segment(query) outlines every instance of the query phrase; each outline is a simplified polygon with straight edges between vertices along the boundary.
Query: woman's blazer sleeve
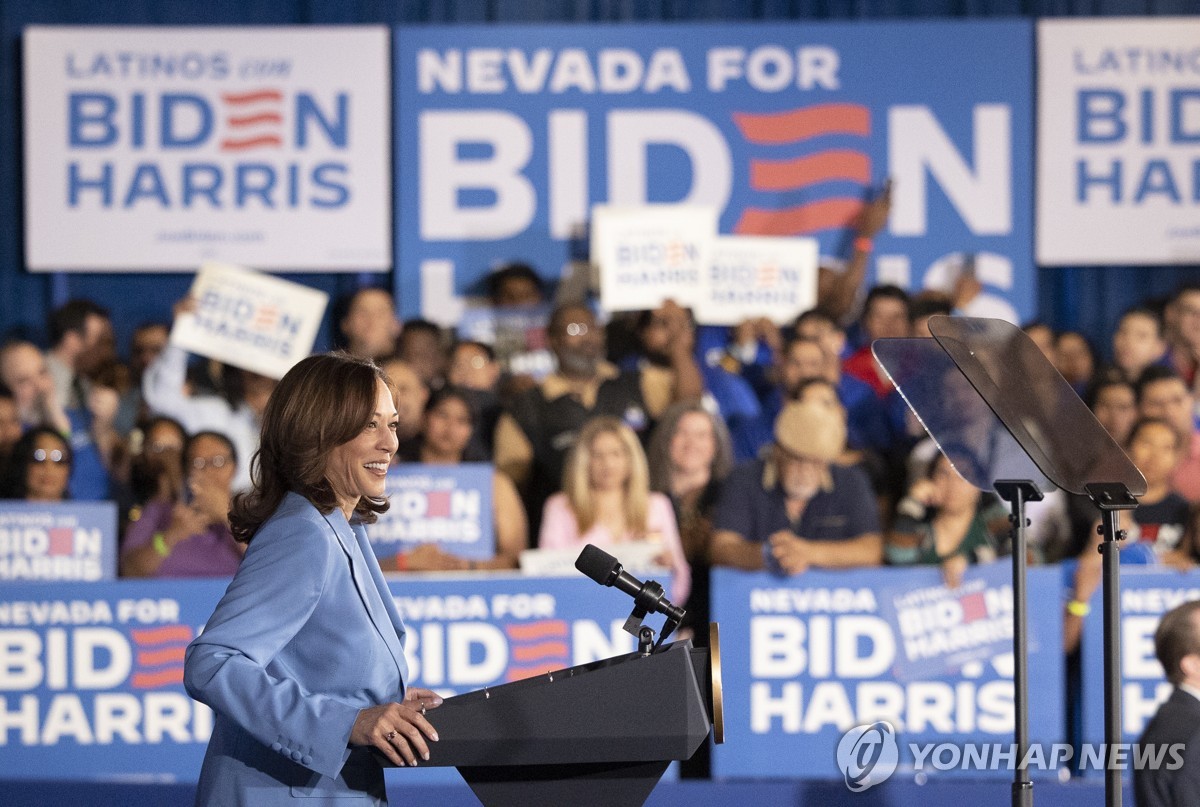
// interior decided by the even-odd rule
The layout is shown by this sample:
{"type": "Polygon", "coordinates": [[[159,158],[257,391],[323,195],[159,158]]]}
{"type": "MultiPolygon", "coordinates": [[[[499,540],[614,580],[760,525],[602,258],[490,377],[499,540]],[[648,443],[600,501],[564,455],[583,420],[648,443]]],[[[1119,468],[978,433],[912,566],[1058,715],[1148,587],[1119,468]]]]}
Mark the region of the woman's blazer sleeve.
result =
{"type": "Polygon", "coordinates": [[[345,562],[339,543],[321,529],[325,526],[298,515],[274,519],[256,534],[238,572],[202,633],[188,646],[185,670],[185,686],[190,695],[232,720],[266,746],[323,775],[336,778],[349,755],[348,739],[360,707],[320,692],[319,671],[298,670],[295,676],[279,677],[268,672],[268,665],[305,625],[317,607],[333,566],[345,562]]]}

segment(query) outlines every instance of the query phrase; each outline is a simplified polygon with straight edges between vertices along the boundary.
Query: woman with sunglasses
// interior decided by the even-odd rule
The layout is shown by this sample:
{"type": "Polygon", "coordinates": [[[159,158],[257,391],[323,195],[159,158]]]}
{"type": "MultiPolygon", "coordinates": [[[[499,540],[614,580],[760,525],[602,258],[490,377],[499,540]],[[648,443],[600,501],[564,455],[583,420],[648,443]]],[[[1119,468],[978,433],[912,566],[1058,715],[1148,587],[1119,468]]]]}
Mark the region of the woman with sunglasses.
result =
{"type": "Polygon", "coordinates": [[[124,577],[176,577],[231,576],[238,568],[246,546],[234,541],[228,518],[233,483],[237,469],[237,455],[233,444],[224,434],[203,430],[189,438],[184,451],[184,501],[152,500],[147,504],[138,521],[130,525],[122,549],[121,570],[124,577]]]}
{"type": "Polygon", "coordinates": [[[22,436],[13,447],[7,471],[1,484],[2,498],[42,502],[60,502],[69,498],[67,489],[73,461],[73,454],[69,443],[53,428],[41,426],[31,429],[22,436]]]}

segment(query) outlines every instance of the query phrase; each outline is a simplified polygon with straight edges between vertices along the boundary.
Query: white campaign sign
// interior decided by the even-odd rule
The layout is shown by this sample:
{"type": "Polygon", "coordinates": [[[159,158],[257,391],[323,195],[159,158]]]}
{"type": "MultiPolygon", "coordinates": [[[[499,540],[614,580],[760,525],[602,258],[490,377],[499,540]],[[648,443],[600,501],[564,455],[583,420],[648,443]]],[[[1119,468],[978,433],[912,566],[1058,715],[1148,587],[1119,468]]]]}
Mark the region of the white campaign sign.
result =
{"type": "Polygon", "coordinates": [[[816,304],[819,255],[817,240],[812,238],[724,236],[715,239],[710,265],[706,271],[702,298],[695,312],[698,323],[712,325],[734,325],[747,319],[765,317],[776,322],[789,321],[816,304]]]}
{"type": "Polygon", "coordinates": [[[1200,258],[1200,81],[1200,19],[1159,17],[1154,19],[1048,20],[1038,21],[1037,260],[1043,265],[1196,263],[1200,258]]]}
{"type": "Polygon", "coordinates": [[[701,284],[710,260],[712,243],[717,233],[717,211],[713,208],[683,205],[654,205],[631,207],[600,205],[593,208],[591,236],[591,260],[600,267],[600,306],[608,312],[651,309],[670,299],[683,306],[694,307],[701,301],[701,284]]]}
{"type": "Polygon", "coordinates": [[[210,262],[203,265],[189,293],[196,299],[196,311],[177,316],[170,337],[171,343],[197,354],[274,378],[281,378],[292,365],[309,355],[329,298],[324,292],[240,267],[210,262]]]}
{"type": "Polygon", "coordinates": [[[391,268],[390,91],[389,35],[386,27],[160,28],[34,27],[24,32],[26,263],[31,270],[191,270],[203,260],[214,259],[273,269],[332,271],[386,270],[391,268]]]}

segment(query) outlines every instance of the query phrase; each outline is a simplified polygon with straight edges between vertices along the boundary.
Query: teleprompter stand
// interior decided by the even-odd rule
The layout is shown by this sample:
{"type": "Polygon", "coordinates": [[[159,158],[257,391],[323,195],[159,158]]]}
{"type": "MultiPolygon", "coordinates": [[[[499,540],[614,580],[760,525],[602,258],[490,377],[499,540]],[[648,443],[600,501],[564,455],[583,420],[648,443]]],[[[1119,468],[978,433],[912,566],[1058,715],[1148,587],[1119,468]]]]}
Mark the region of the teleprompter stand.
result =
{"type": "Polygon", "coordinates": [[[449,698],[425,716],[438,732],[439,742],[430,744],[430,760],[422,766],[455,767],[485,807],[528,807],[532,805],[568,805],[572,807],[619,807],[643,804],[672,760],[689,759],[715,728],[719,743],[723,724],[718,634],[714,623],[710,629],[709,647],[696,648],[689,639],[664,645],[652,652],[635,652],[449,698]]]}
{"type": "MultiPolygon", "coordinates": [[[[1104,515],[1104,533],[1105,703],[1106,742],[1111,750],[1121,741],[1119,627],[1119,510],[1136,508],[1136,497],[1145,493],[1146,484],[1140,473],[1039,349],[1020,329],[1002,320],[936,316],[929,323],[933,338],[885,339],[874,342],[873,353],[937,445],[962,477],[982,490],[994,490],[1009,504],[1013,543],[1015,743],[1020,760],[1025,758],[1028,747],[1027,631],[1025,505],[1058,487],[1072,493],[1089,495],[1104,515]]],[[[1034,797],[1028,770],[1018,764],[1012,788],[1012,805],[1030,807],[1034,797]]],[[[1106,806],[1121,805],[1121,767],[1106,764],[1106,806]]]]}

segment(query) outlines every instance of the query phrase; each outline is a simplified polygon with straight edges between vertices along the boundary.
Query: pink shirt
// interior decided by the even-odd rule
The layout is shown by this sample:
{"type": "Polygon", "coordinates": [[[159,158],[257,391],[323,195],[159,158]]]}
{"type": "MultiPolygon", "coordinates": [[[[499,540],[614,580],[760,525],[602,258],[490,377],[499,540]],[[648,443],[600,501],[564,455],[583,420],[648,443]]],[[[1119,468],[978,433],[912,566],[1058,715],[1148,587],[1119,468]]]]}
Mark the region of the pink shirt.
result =
{"type": "Polygon", "coordinates": [[[1200,502],[1200,431],[1192,431],[1190,443],[1185,447],[1184,454],[1174,471],[1171,478],[1171,486],[1173,490],[1181,495],[1190,503],[1195,504],[1200,502]]]}
{"type": "MultiPolygon", "coordinates": [[[[619,549],[619,543],[646,539],[630,533],[615,537],[607,527],[599,523],[594,525],[584,534],[580,536],[578,523],[565,494],[557,493],[550,497],[545,504],[539,537],[538,546],[543,549],[557,549],[580,548],[589,543],[606,550],[619,549]]],[[[653,541],[656,535],[671,560],[672,581],[670,595],[672,603],[681,606],[686,602],[691,586],[690,569],[683,552],[672,507],[666,496],[660,493],[651,493],[648,504],[647,521],[647,534],[653,541]]]]}

